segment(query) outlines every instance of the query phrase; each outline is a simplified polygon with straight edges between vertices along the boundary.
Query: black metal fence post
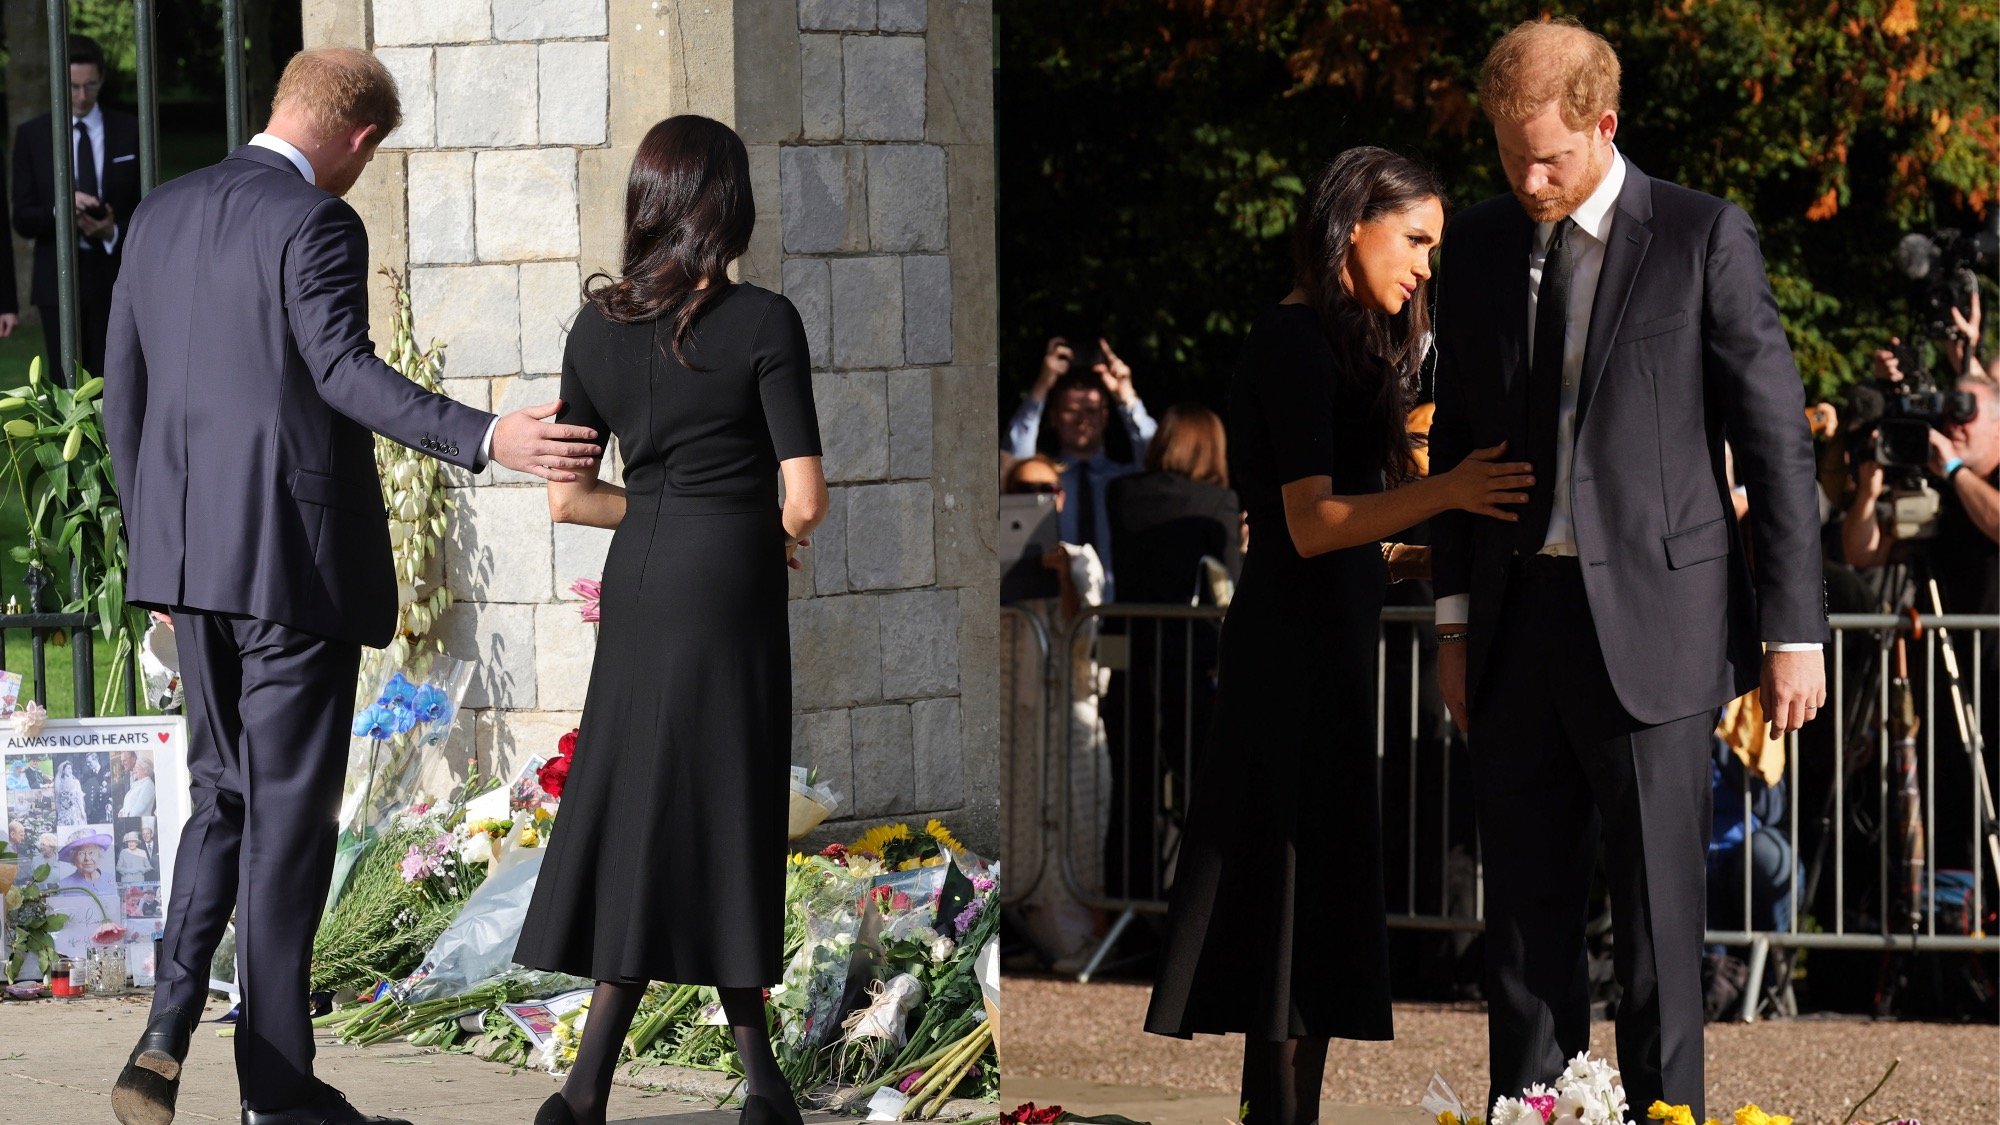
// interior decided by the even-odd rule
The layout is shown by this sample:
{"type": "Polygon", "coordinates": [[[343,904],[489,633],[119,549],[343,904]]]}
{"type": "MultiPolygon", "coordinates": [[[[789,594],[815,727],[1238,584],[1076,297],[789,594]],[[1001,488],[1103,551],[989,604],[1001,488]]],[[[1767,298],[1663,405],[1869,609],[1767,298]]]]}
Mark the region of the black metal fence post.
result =
{"type": "Polygon", "coordinates": [[[135,0],[134,15],[136,67],[135,82],[135,100],[139,126],[139,159],[142,197],[153,189],[158,181],[157,81],[155,71],[155,0],[135,0]]]}
{"type": "Polygon", "coordinates": [[[223,25],[225,76],[227,107],[227,145],[232,152],[246,142],[246,115],[245,68],[241,0],[223,0],[223,25]]]}
{"type": "Polygon", "coordinates": [[[60,370],[48,373],[51,378],[74,387],[78,336],[76,283],[77,279],[77,237],[73,204],[74,194],[71,116],[67,0],[47,0],[47,23],[50,76],[51,135],[54,179],[59,324],[43,328],[57,331],[57,358],[60,370]]]}

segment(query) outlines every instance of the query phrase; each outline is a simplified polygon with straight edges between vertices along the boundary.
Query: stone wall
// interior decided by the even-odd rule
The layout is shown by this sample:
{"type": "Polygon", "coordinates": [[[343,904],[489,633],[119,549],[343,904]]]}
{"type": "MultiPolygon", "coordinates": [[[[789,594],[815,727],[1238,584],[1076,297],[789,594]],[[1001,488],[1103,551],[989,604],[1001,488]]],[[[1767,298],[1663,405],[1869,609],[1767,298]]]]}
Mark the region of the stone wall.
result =
{"type": "MultiPolygon", "coordinates": [[[[698,111],[732,124],[748,143],[760,218],[740,279],[786,292],[807,323],[833,509],[793,577],[794,753],[850,798],[843,815],[862,822],[941,815],[987,854],[997,854],[997,614],[991,414],[996,366],[990,4],[956,0],[306,0],[306,45],[365,45],[391,66],[402,88],[405,118],[350,196],[369,224],[374,263],[408,271],[419,335],[445,340],[448,393],[496,412],[557,398],[563,337],[585,275],[617,264],[626,170],[639,139],[661,116],[698,111]]],[[[467,702],[477,710],[450,757],[501,771],[550,748],[582,708],[594,636],[566,587],[600,573],[609,533],[550,525],[539,480],[497,469],[454,480],[457,505],[444,574],[458,602],[437,629],[448,650],[480,662],[467,702]]],[[[374,294],[378,341],[387,310],[385,283],[374,294]]]]}

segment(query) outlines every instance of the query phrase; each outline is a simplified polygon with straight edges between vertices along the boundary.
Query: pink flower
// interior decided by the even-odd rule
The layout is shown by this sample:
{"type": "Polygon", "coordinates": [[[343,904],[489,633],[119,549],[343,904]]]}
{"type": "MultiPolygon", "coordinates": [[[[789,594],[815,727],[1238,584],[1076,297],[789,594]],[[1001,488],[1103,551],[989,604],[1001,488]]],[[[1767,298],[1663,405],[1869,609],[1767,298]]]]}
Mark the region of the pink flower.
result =
{"type": "Polygon", "coordinates": [[[91,939],[92,943],[100,945],[111,945],[122,941],[126,934],[125,928],[117,923],[108,921],[100,924],[92,934],[91,939]]]}
{"type": "Polygon", "coordinates": [[[1545,1122],[1551,1118],[1555,1110],[1556,1098],[1552,1095],[1526,1095],[1522,1100],[1537,1111],[1545,1122]]]}
{"type": "Polygon", "coordinates": [[[570,584],[569,591],[583,599],[585,604],[581,607],[581,617],[584,622],[595,623],[600,621],[600,605],[602,593],[602,585],[601,580],[579,579],[570,584]]]}

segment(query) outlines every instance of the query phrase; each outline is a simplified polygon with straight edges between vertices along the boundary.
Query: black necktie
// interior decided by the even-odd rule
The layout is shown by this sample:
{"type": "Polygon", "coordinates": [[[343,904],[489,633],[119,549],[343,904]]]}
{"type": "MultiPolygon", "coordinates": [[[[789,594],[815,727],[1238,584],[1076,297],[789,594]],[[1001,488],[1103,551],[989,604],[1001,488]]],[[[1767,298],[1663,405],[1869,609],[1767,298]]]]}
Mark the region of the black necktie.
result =
{"type": "MultiPolygon", "coordinates": [[[[73,179],[76,190],[101,199],[101,194],[93,148],[84,124],[80,121],[73,124],[76,139],[75,172],[73,179]]],[[[95,239],[88,239],[93,248],[97,244],[95,239]]]]}
{"type": "Polygon", "coordinates": [[[1078,503],[1078,533],[1079,545],[1087,544],[1097,547],[1096,507],[1090,462],[1085,458],[1077,463],[1078,503]]]}
{"type": "Polygon", "coordinates": [[[1576,223],[1568,217],[1557,222],[1549,240],[1538,293],[1533,340],[1533,356],[1527,384],[1525,440],[1520,456],[1531,464],[1536,483],[1528,489],[1528,500],[1520,509],[1516,548],[1521,555],[1539,553],[1546,539],[1556,483],[1559,410],[1573,261],[1568,241],[1576,223]]]}

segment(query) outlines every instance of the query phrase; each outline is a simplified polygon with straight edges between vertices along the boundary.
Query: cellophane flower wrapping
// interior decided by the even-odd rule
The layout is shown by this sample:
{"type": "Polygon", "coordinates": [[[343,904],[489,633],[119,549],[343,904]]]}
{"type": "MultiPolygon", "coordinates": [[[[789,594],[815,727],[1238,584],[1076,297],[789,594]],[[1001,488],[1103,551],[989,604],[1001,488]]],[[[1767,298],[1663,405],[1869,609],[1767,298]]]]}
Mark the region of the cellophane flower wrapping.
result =
{"type": "Polygon", "coordinates": [[[341,814],[341,826],[350,835],[363,836],[383,830],[391,818],[421,799],[416,785],[424,767],[438,755],[454,727],[474,665],[435,651],[424,651],[414,656],[406,666],[388,671],[356,704],[341,814]]]}

